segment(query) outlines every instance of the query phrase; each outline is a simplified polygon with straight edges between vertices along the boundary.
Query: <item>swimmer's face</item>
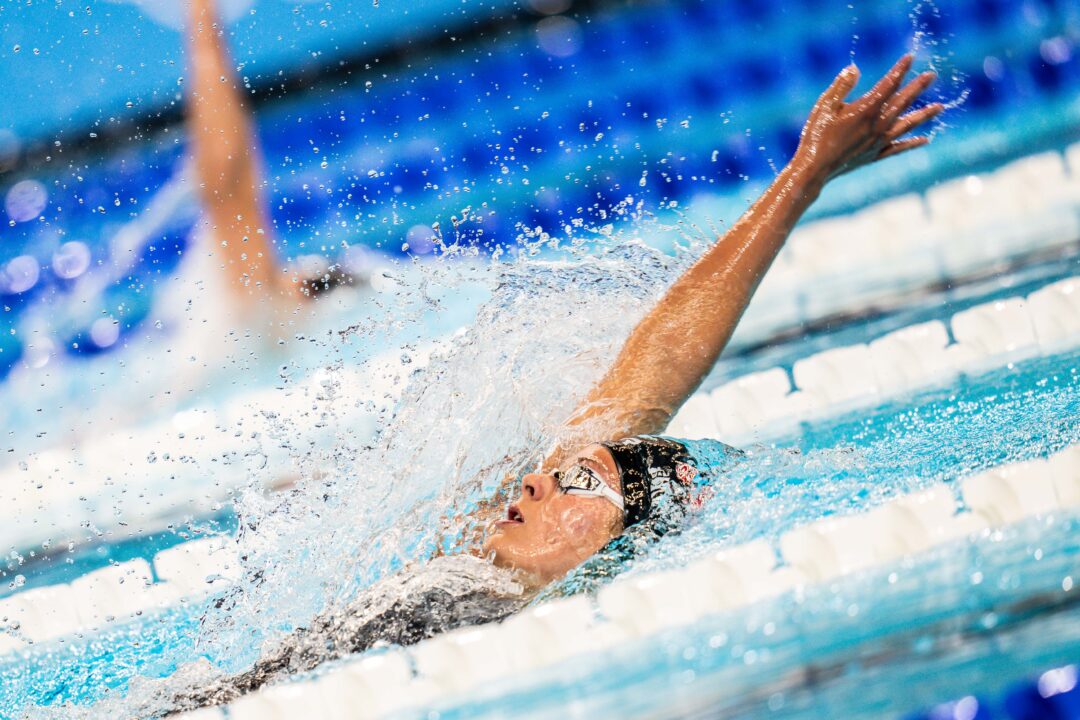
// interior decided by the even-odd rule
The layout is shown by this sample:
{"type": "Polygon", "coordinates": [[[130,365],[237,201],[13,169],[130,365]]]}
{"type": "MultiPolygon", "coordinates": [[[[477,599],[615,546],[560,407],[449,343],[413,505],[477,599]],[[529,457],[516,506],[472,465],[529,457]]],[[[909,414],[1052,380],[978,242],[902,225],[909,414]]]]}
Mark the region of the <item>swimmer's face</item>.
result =
{"type": "MultiPolygon", "coordinates": [[[[553,475],[549,473],[536,473],[523,476],[521,496],[508,508],[505,518],[495,523],[484,545],[484,553],[492,557],[496,565],[520,571],[539,586],[561,577],[599,550],[622,531],[622,513],[613,503],[601,497],[571,495],[560,490],[553,475]]],[[[561,469],[565,471],[576,464],[584,465],[594,471],[609,487],[621,493],[617,467],[609,451],[598,444],[574,453],[561,469]]]]}

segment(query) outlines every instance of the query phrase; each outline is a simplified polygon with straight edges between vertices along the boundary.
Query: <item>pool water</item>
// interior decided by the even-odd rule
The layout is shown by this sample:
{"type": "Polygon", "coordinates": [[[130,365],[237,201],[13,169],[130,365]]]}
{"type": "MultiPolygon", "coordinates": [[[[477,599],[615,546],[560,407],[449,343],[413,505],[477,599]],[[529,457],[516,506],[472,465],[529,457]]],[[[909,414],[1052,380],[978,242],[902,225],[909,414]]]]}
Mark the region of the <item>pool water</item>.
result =
{"type": "MultiPolygon", "coordinates": [[[[501,717],[508,707],[527,708],[528,717],[590,716],[618,713],[635,717],[683,716],[766,717],[883,717],[964,695],[998,692],[1019,678],[1080,657],[1080,599],[1073,587],[1080,575],[1080,514],[1063,513],[1005,528],[986,537],[952,543],[894,565],[807,588],[798,593],[615,648],[600,657],[585,656],[461,702],[435,706],[439,717],[501,717]]],[[[1049,454],[1080,440],[1076,418],[1080,412],[1080,352],[1024,362],[962,382],[900,398],[873,409],[815,425],[780,446],[798,447],[806,460],[736,473],[737,489],[730,501],[712,505],[703,521],[677,539],[662,542],[655,555],[640,563],[642,568],[676,567],[714,547],[771,536],[820,516],[866,509],[892,494],[939,481],[950,483],[987,466],[1049,454]]]]}
{"type": "MultiPolygon", "coordinates": [[[[600,657],[584,656],[503,688],[479,691],[478,697],[433,708],[439,717],[501,717],[507,707],[526,708],[528,717],[557,717],[570,706],[576,718],[616,713],[632,717],[680,716],[767,717],[884,717],[963,695],[999,692],[1006,684],[1076,657],[1080,649],[1076,594],[1062,590],[1062,579],[1076,576],[1078,518],[1071,517],[1014,528],[990,540],[941,548],[905,566],[885,569],[726,615],[620,647],[600,657]]],[[[424,718],[426,709],[411,715],[424,718]]]]}
{"type": "MultiPolygon", "coordinates": [[[[233,455],[273,445],[298,477],[284,492],[266,492],[270,468],[219,464],[220,457],[131,458],[123,476],[72,487],[42,529],[43,510],[4,561],[0,599],[212,534],[235,537],[245,571],[230,600],[198,599],[0,656],[0,718],[126,716],[125,696],[172,691],[199,660],[233,671],[323,608],[462,538],[437,529],[527,462],[618,349],[618,341],[689,259],[681,248],[734,220],[795,147],[804,110],[841,65],[855,59],[869,78],[908,46],[942,74],[936,98],[955,103],[933,146],[836,181],[814,207],[810,219],[850,213],[880,199],[996,167],[1007,160],[1075,142],[1080,113],[1076,6],[1061,0],[947,0],[893,3],[679,0],[639,4],[579,3],[582,10],[540,18],[536,2],[424,2],[420,8],[266,2],[234,24],[237,57],[252,69],[275,231],[283,256],[371,257],[399,279],[394,290],[358,293],[288,340],[290,354],[240,352],[243,368],[187,382],[159,358],[178,335],[164,315],[172,276],[192,277],[198,214],[184,162],[186,140],[177,120],[181,35],[145,20],[174,22],[173,6],[143,0],[94,9],[93,25],[111,51],[83,64],[66,58],[87,44],[83,19],[37,3],[18,5],[0,24],[0,85],[50,87],[71,113],[28,94],[0,109],[0,181],[10,222],[0,224],[0,404],[7,455],[94,447],[103,432],[141,427],[193,409],[225,416],[254,390],[276,403],[262,425],[218,423],[233,455]],[[350,367],[362,375],[389,348],[395,377],[360,389],[366,416],[335,395],[350,367]],[[131,505],[165,499],[218,490],[212,501],[144,524],[127,518],[131,505]],[[89,103],[75,91],[120,66],[137,67],[89,103]],[[365,65],[405,34],[413,47],[405,60],[365,65]],[[461,245],[453,259],[434,251],[436,222],[461,245]],[[13,140],[29,160],[6,173],[13,140]],[[543,234],[565,236],[563,249],[543,248],[543,234]],[[433,360],[418,360],[430,338],[441,339],[433,360]],[[124,486],[152,464],[154,482],[124,486]],[[191,396],[147,389],[198,386],[191,396]],[[295,392],[311,378],[326,393],[295,392]],[[108,140],[80,140],[90,124],[108,140]],[[509,7],[526,17],[500,26],[509,7]],[[305,86],[280,98],[279,83],[305,86]],[[623,241],[636,234],[658,251],[623,241]],[[79,516],[77,534],[60,522],[79,516]]],[[[963,696],[994,697],[1016,680],[1080,659],[1080,516],[1064,510],[941,546],[897,562],[796,591],[402,712],[405,717],[880,717],[918,711],[963,696]]],[[[689,527],[618,570],[626,577],[677,568],[720,548],[781,534],[814,520],[864,511],[892,497],[1008,462],[1046,456],[1080,442],[1080,349],[1045,356],[1001,358],[994,367],[757,437],[739,463],[725,465],[715,495],[689,527]]],[[[954,286],[945,272],[919,280],[937,289],[866,306],[853,300],[868,282],[854,271],[845,316],[816,316],[803,286],[780,325],[748,321],[702,388],[905,327],[1079,274],[1077,237],[988,267],[954,286]]],[[[721,458],[715,442],[694,440],[699,458],[721,458]]]]}
{"type": "MultiPolygon", "coordinates": [[[[839,706],[847,717],[875,717],[885,710],[905,710],[1001,683],[990,678],[1013,677],[1071,659],[1080,653],[1076,633],[1058,629],[1077,619],[1070,579],[1080,573],[1075,517],[1064,513],[930,551],[900,564],[851,577],[727,615],[707,618],[689,627],[611,649],[600,658],[583,657],[457,703],[444,703],[432,709],[447,717],[499,716],[508,707],[528,707],[537,716],[556,715],[569,702],[582,713],[623,712],[642,716],[697,712],[753,716],[766,708],[779,716],[810,717],[839,706]],[[899,704],[891,678],[927,678],[899,704]],[[1019,639],[1045,631],[1047,635],[1035,647],[1019,639]]],[[[845,515],[937,481],[949,483],[992,465],[1050,454],[1080,441],[1080,350],[1031,358],[973,376],[964,376],[857,411],[806,424],[766,445],[749,446],[747,459],[727,470],[717,495],[685,533],[664,540],[625,571],[634,573],[679,566],[714,549],[762,537],[775,539],[791,528],[830,514],[845,515]]],[[[0,661],[0,704],[11,717],[36,704],[91,703],[141,677],[163,677],[202,655],[229,666],[237,661],[222,646],[204,643],[203,604],[195,603],[84,637],[67,638],[0,661]]],[[[699,458],[718,452],[706,441],[690,441],[699,458]]],[[[150,539],[141,550],[149,557],[159,546],[150,539]]],[[[995,296],[998,286],[983,288],[983,297],[995,296]]]]}

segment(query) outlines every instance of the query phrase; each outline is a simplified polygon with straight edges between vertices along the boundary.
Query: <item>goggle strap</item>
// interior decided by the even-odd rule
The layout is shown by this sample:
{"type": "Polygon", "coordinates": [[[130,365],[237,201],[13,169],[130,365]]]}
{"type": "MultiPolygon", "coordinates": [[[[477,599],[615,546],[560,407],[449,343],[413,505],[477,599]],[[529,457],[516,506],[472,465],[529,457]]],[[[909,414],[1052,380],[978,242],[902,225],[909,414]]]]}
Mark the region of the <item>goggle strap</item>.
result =
{"type": "Polygon", "coordinates": [[[624,504],[622,496],[603,482],[600,487],[594,490],[587,490],[579,488],[568,488],[563,491],[567,494],[574,495],[596,497],[602,497],[610,501],[620,510],[624,510],[624,504]]]}

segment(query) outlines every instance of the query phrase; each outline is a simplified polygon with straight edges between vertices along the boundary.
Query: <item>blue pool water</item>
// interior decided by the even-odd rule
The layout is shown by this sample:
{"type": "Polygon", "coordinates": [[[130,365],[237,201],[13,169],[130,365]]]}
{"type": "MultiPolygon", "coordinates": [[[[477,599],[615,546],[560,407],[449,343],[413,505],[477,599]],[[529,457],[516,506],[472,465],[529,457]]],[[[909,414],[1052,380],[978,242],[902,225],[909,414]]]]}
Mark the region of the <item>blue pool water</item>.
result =
{"type": "Polygon", "coordinates": [[[820,717],[888,717],[957,696],[998,693],[1009,683],[1076,657],[1080,648],[1075,594],[1062,591],[1062,578],[1076,576],[1078,518],[1066,517],[1049,526],[1036,523],[1012,529],[992,541],[943,547],[907,566],[885,569],[736,612],[618,648],[600,657],[582,657],[506,687],[478,693],[481,697],[434,707],[439,717],[501,717],[507,707],[528,708],[528,717],[558,717],[571,704],[576,717],[619,712],[629,716],[820,717]],[[1024,603],[1014,603],[1018,592],[1026,598],[1024,603]]]}
{"type": "MultiPolygon", "coordinates": [[[[599,11],[573,21],[574,53],[552,56],[538,39],[542,26],[525,25],[495,40],[485,38],[458,52],[432,52],[386,73],[333,77],[302,95],[267,99],[259,115],[263,147],[271,174],[272,216],[286,258],[313,252],[340,257],[345,246],[364,245],[396,256],[411,229],[452,228],[468,206],[473,219],[456,224],[455,235],[488,250],[515,246],[523,227],[557,233],[581,215],[592,223],[628,194],[651,205],[708,194],[729,197],[737,214],[747,181],[767,180],[791,154],[805,110],[839,67],[854,57],[867,76],[882,71],[915,34],[922,62],[935,64],[942,74],[940,98],[964,99],[936,153],[904,158],[834,184],[814,212],[835,213],[889,194],[914,189],[1073,137],[1078,56],[1072,34],[1077,8],[1059,1],[884,3],[862,6],[813,2],[777,5],[767,1],[750,11],[719,8],[704,0],[674,0],[652,7],[599,11]],[[761,49],[785,47],[781,56],[761,49]]],[[[25,180],[41,182],[46,206],[30,220],[0,225],[0,261],[29,256],[39,269],[30,289],[1,288],[7,310],[0,320],[0,371],[11,370],[39,329],[23,322],[29,308],[68,299],[79,283],[54,274],[51,258],[62,241],[85,243],[95,264],[118,261],[112,242],[121,227],[140,216],[159,188],[179,171],[186,143],[182,128],[171,127],[102,155],[79,155],[65,163],[49,162],[0,178],[0,193],[25,180]]],[[[6,27],[12,35],[0,48],[13,87],[48,68],[60,68],[47,85],[95,83],[176,110],[177,101],[167,93],[183,76],[178,32],[156,27],[137,33],[138,43],[97,41],[122,56],[147,42],[155,62],[116,81],[103,68],[131,65],[130,56],[81,64],[48,62],[31,51],[85,53],[80,18],[41,22],[50,7],[26,6],[6,27]],[[38,34],[64,38],[54,50],[38,34]]],[[[514,3],[480,1],[457,10],[440,1],[411,14],[387,8],[349,7],[324,27],[319,8],[301,5],[299,21],[280,3],[269,5],[235,28],[241,61],[287,64],[324,41],[346,56],[359,32],[375,48],[390,30],[489,16],[514,3]],[[257,38],[285,21],[303,29],[277,56],[257,38]]],[[[94,296],[94,304],[118,321],[119,341],[102,347],[90,338],[90,321],[82,317],[47,328],[59,354],[79,357],[113,350],[146,332],[154,297],[189,248],[193,214],[189,203],[146,238],[132,267],[94,296]]],[[[19,118],[0,119],[27,148],[52,139],[50,119],[69,116],[35,102],[5,109],[19,118]]],[[[122,3],[99,11],[98,32],[120,38],[139,20],[135,8],[122,3]]],[[[133,112],[103,96],[101,114],[113,119],[133,112]]]]}
{"type": "MultiPolygon", "coordinates": [[[[527,232],[538,227],[600,251],[611,249],[607,225],[671,252],[686,228],[665,229],[698,201],[717,225],[732,221],[791,153],[806,109],[838,68],[854,58],[869,78],[910,46],[942,75],[936,99],[956,102],[933,147],[836,182],[812,212],[829,216],[1077,140],[1080,123],[1080,6],[1063,0],[953,0],[868,3],[688,0],[632,4],[580,3],[581,11],[548,18],[513,0],[370,4],[264,2],[242,8],[231,40],[257,91],[259,131],[270,177],[271,214],[284,259],[313,253],[339,259],[359,247],[400,275],[416,270],[436,287],[390,295],[358,294],[292,342],[286,364],[271,353],[207,380],[179,401],[132,381],[136,356],[167,381],[172,369],[156,360],[174,335],[161,313],[174,277],[190,275],[198,211],[189,188],[159,218],[152,208],[183,175],[187,140],[177,119],[183,71],[178,32],[152,24],[130,3],[94,3],[92,19],[31,2],[0,15],[0,86],[35,88],[0,108],[0,199],[27,180],[43,205],[31,215],[15,207],[0,228],[0,406],[6,455],[67,446],[201,403],[219,406],[253,388],[282,387],[327,362],[360,364],[379,352],[447,334],[475,320],[484,348],[458,346],[460,361],[439,366],[443,382],[412,394],[389,438],[396,452],[367,457],[368,436],[332,426],[343,455],[303,457],[338,471],[332,489],[304,476],[296,493],[268,496],[242,486],[221,513],[172,519],[149,535],[112,531],[68,549],[13,548],[1,569],[0,596],[70,580],[113,562],[145,557],[202,533],[242,534],[249,572],[265,568],[275,586],[252,589],[233,626],[213,601],[192,603],[0,658],[0,719],[71,702],[86,708],[203,657],[232,670],[251,660],[259,645],[306,621],[327,597],[352,593],[434,549],[439,511],[470,506],[491,484],[508,434],[507,458],[534,441],[616,346],[573,315],[587,309],[617,337],[681,260],[627,254],[611,279],[595,266],[580,276],[514,259],[527,232]],[[436,225],[475,252],[448,270],[425,244],[436,225]],[[658,217],[640,225],[610,209],[629,196],[658,217]],[[364,320],[387,328],[326,341],[329,329],[364,320]],[[274,83],[309,79],[317,68],[324,78],[300,92],[277,93],[274,83]],[[503,325],[481,305],[492,296],[506,303],[503,325]],[[103,317],[115,320],[117,333],[103,340],[92,330],[103,317]],[[408,59],[362,66],[390,47],[408,59]],[[7,171],[12,141],[29,160],[7,171]],[[373,468],[351,462],[358,456],[393,460],[373,468]],[[507,407],[489,394],[512,386],[507,407]],[[89,102],[79,91],[91,85],[105,88],[89,102]],[[565,300],[579,284],[597,294],[565,300]],[[487,21],[500,31],[471,33],[487,21]]],[[[961,696],[1001,697],[1010,684],[1080,658],[1078,515],[1062,512],[664,633],[405,714],[411,717],[599,716],[876,717],[914,713],[961,696]]],[[[1043,456],[1080,442],[1080,350],[1017,361],[798,427],[748,450],[694,524],[623,569],[629,574],[678,567],[712,550],[782,533],[817,518],[867,509],[895,495],[1007,462],[1043,456]]],[[[1028,293],[1080,269],[1073,246],[1055,257],[815,327],[812,333],[764,347],[741,346],[719,363],[704,390],[737,377],[997,299],[1028,293]]],[[[694,441],[699,457],[718,454],[708,441],[694,441]]]]}
{"type": "MultiPolygon", "coordinates": [[[[1080,654],[1080,637],[1057,626],[1075,627],[1074,594],[1062,591],[1063,581],[1080,573],[1075,546],[1078,517],[1060,515],[1010,528],[993,536],[937,549],[910,562],[866,573],[728,616],[707,619],[689,628],[610,650],[602,659],[584,658],[509,687],[492,688],[490,705],[481,696],[436,708],[445,717],[499,716],[508,701],[544,717],[572,700],[584,713],[636,709],[643,713],[718,709],[753,716],[765,702],[782,716],[812,717],[829,707],[844,707],[846,717],[873,717],[884,708],[900,711],[978,689],[993,690],[1007,680],[1080,654]],[[886,677],[926,678],[900,702],[886,677]],[[1046,632],[1035,646],[1017,639],[1046,632]],[[951,633],[963,642],[950,644],[951,633]]],[[[629,572],[676,566],[709,550],[762,537],[775,538],[792,527],[829,514],[847,514],[936,481],[948,482],[995,464],[1047,455],[1080,441],[1080,352],[1032,359],[894,399],[865,410],[806,425],[770,447],[749,447],[749,459],[735,468],[701,518],[679,537],[664,540],[629,572]]],[[[124,625],[102,635],[64,640],[34,649],[28,658],[9,657],[0,663],[0,705],[14,718],[19,709],[34,703],[91,702],[141,676],[162,677],[207,651],[200,643],[200,604],[124,625]]],[[[711,453],[707,440],[693,443],[701,458],[711,453]]],[[[159,545],[150,540],[142,548],[148,557],[159,545]]]]}

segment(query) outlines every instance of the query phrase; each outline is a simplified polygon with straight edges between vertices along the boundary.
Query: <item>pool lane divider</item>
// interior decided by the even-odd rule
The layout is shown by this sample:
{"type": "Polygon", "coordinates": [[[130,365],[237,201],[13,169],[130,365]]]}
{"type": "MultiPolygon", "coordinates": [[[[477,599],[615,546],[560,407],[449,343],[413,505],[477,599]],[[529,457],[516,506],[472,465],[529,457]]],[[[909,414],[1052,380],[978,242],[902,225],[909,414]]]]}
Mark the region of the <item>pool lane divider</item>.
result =
{"type": "MultiPolygon", "coordinates": [[[[1071,446],[1047,458],[1001,465],[960,480],[960,498],[950,486],[941,483],[895,497],[864,512],[813,521],[782,534],[776,547],[763,539],[723,549],[680,568],[618,578],[595,594],[556,600],[524,611],[502,622],[453,631],[407,648],[378,649],[312,678],[265,688],[230,704],[227,717],[246,720],[373,717],[466,693],[490,682],[551,666],[568,659],[693,623],[705,617],[732,611],[811,585],[896,562],[953,541],[988,535],[992,529],[1030,518],[1080,510],[1080,445],[1071,446]]],[[[68,585],[37,589],[0,601],[0,617],[9,624],[18,623],[17,637],[7,636],[5,651],[22,649],[24,640],[45,642],[73,633],[84,633],[182,599],[193,603],[215,592],[236,577],[239,567],[230,544],[224,538],[206,538],[162,551],[154,558],[153,570],[161,582],[151,583],[151,566],[140,560],[96,571],[68,585]]],[[[183,716],[204,719],[223,717],[217,708],[183,716]]]]}
{"type": "MultiPolygon", "coordinates": [[[[1023,298],[1009,298],[969,308],[951,317],[952,336],[943,322],[933,321],[906,327],[865,344],[830,349],[795,362],[795,388],[782,367],[740,377],[710,392],[694,395],[667,432],[684,437],[721,437],[728,441],[746,439],[747,427],[776,430],[806,419],[817,418],[942,380],[961,372],[979,372],[1000,363],[1002,356],[1011,359],[1061,351],[1080,342],[1080,276],[1049,284],[1023,298]]],[[[54,585],[18,593],[0,601],[0,617],[20,618],[20,637],[37,643],[102,626],[102,621],[174,605],[185,598],[215,590],[239,572],[239,563],[222,539],[208,539],[184,543],[159,553],[153,560],[158,582],[151,582],[147,561],[136,560],[99,570],[67,585],[54,585]]],[[[1028,491],[1018,492],[1007,479],[1012,470],[995,471],[966,480],[965,490],[982,515],[998,524],[1067,499],[1067,481],[1059,481],[1053,490],[1036,481],[1028,491]],[[1011,505],[999,499],[1010,492],[1015,496],[1011,505]]],[[[818,547],[820,552],[804,551],[795,564],[808,578],[820,577],[822,562],[837,562],[852,570],[874,555],[870,548],[861,548],[864,560],[848,555],[829,561],[821,537],[833,532],[826,528],[804,530],[801,541],[787,540],[789,554],[797,547],[818,547]]],[[[0,632],[0,652],[21,647],[23,642],[0,632]]],[[[311,404],[306,394],[301,393],[300,404],[311,404]]]]}
{"type": "MultiPolygon", "coordinates": [[[[453,631],[406,649],[397,648],[369,653],[312,678],[265,688],[229,704],[227,717],[234,720],[275,720],[373,718],[449,699],[589,653],[693,623],[705,617],[732,611],[817,583],[827,583],[849,574],[893,563],[952,541],[988,536],[994,528],[1029,517],[1080,510],[1080,444],[1045,459],[1003,465],[963,479],[961,500],[948,485],[938,484],[894,498],[865,512],[817,521],[782,534],[778,551],[764,539],[718,551],[685,567],[616,579],[593,597],[584,595],[552,601],[498,623],[453,631]],[[1022,499],[1036,486],[1037,501],[1022,499]]],[[[213,708],[182,716],[187,720],[208,720],[226,717],[223,710],[213,708]]]]}
{"type": "Polygon", "coordinates": [[[948,326],[937,320],[916,324],[892,332],[870,342],[829,349],[796,361],[790,374],[780,366],[738,377],[708,392],[699,392],[688,399],[669,425],[667,434],[688,439],[721,438],[737,445],[783,434],[799,423],[849,411],[964,374],[977,374],[1000,366],[1003,359],[1015,361],[1041,354],[1049,355],[1075,347],[1080,341],[1080,276],[1051,283],[1024,297],[1011,297],[974,306],[953,315],[948,326]]]}
{"type": "MultiPolygon", "coordinates": [[[[803,223],[795,229],[758,289],[732,341],[758,344],[796,324],[812,323],[874,304],[886,303],[937,282],[977,276],[1006,263],[1070,252],[1080,246],[1080,142],[1059,151],[1054,150],[1025,156],[989,172],[966,175],[938,183],[921,194],[914,192],[885,199],[852,213],[803,223]]],[[[722,206],[706,197],[700,210],[689,209],[703,226],[722,206]]]]}
{"type": "Polygon", "coordinates": [[[130,560],[88,573],[67,584],[50,585],[20,592],[0,600],[0,635],[0,654],[23,648],[28,643],[42,643],[105,629],[110,623],[128,621],[134,617],[177,606],[186,600],[197,601],[219,591],[239,577],[241,565],[230,540],[222,536],[189,541],[164,550],[154,556],[152,565],[143,559],[130,560]]]}
{"type": "Polygon", "coordinates": [[[348,427],[360,437],[376,429],[376,417],[398,394],[403,376],[426,363],[441,341],[432,341],[410,351],[411,365],[402,366],[400,350],[384,352],[365,367],[318,371],[286,390],[269,388],[246,393],[219,404],[184,409],[146,427],[130,428],[86,441],[72,449],[52,449],[32,455],[22,467],[16,465],[0,470],[0,501],[19,522],[0,524],[0,548],[33,548],[38,556],[47,537],[53,549],[84,541],[91,533],[86,524],[99,529],[93,537],[125,531],[125,537],[149,534],[172,527],[178,515],[202,517],[218,512],[237,489],[255,481],[271,492],[296,478],[295,458],[275,439],[282,417],[304,429],[304,440],[319,446],[336,442],[336,427],[348,427]],[[333,403],[322,403],[330,387],[337,394],[333,403]]]}
{"type": "MultiPolygon", "coordinates": [[[[852,214],[805,223],[797,228],[762,283],[736,335],[746,331],[764,337],[779,329],[865,304],[895,292],[978,271],[1019,254],[1059,249],[1080,243],[1080,142],[1060,151],[1049,151],[1021,158],[990,172],[948,180],[925,191],[882,200],[852,214]]],[[[117,532],[116,517],[124,518],[127,533],[152,533],[167,526],[178,509],[200,516],[219,508],[250,474],[257,474],[270,489],[291,479],[292,458],[272,441],[251,442],[253,434],[272,437],[265,415],[283,413],[302,419],[312,416],[312,397],[318,394],[325,375],[318,373],[292,392],[254,391],[219,408],[203,407],[177,412],[167,421],[84,441],[78,447],[47,449],[0,471],[0,498],[22,522],[0,526],[0,547],[36,548],[48,537],[54,548],[86,538],[86,522],[106,532],[117,532]],[[286,468],[281,476],[271,477],[265,467],[286,468]]],[[[708,412],[709,397],[695,396],[686,404],[670,434],[692,437],[722,437],[735,442],[753,436],[775,420],[778,428],[831,411],[834,401],[846,398],[853,404],[976,364],[983,353],[991,355],[981,318],[973,318],[974,343],[958,339],[947,357],[940,357],[942,327],[930,323],[893,334],[885,344],[870,344],[873,373],[860,347],[824,352],[797,365],[794,388],[786,370],[742,377],[713,392],[712,400],[728,410],[708,412]]],[[[341,423],[374,430],[374,413],[363,410],[369,400],[379,403],[395,393],[385,385],[389,362],[364,375],[342,373],[338,386],[347,398],[333,407],[341,423]],[[364,389],[378,386],[381,392],[364,395],[364,389]]],[[[1069,320],[1067,302],[1056,315],[1053,307],[1033,312],[1040,347],[1057,332],[1076,332],[1077,312],[1069,320]]],[[[1007,318],[990,322],[1008,328],[1007,318]]],[[[317,442],[321,431],[308,429],[317,442]]]]}

